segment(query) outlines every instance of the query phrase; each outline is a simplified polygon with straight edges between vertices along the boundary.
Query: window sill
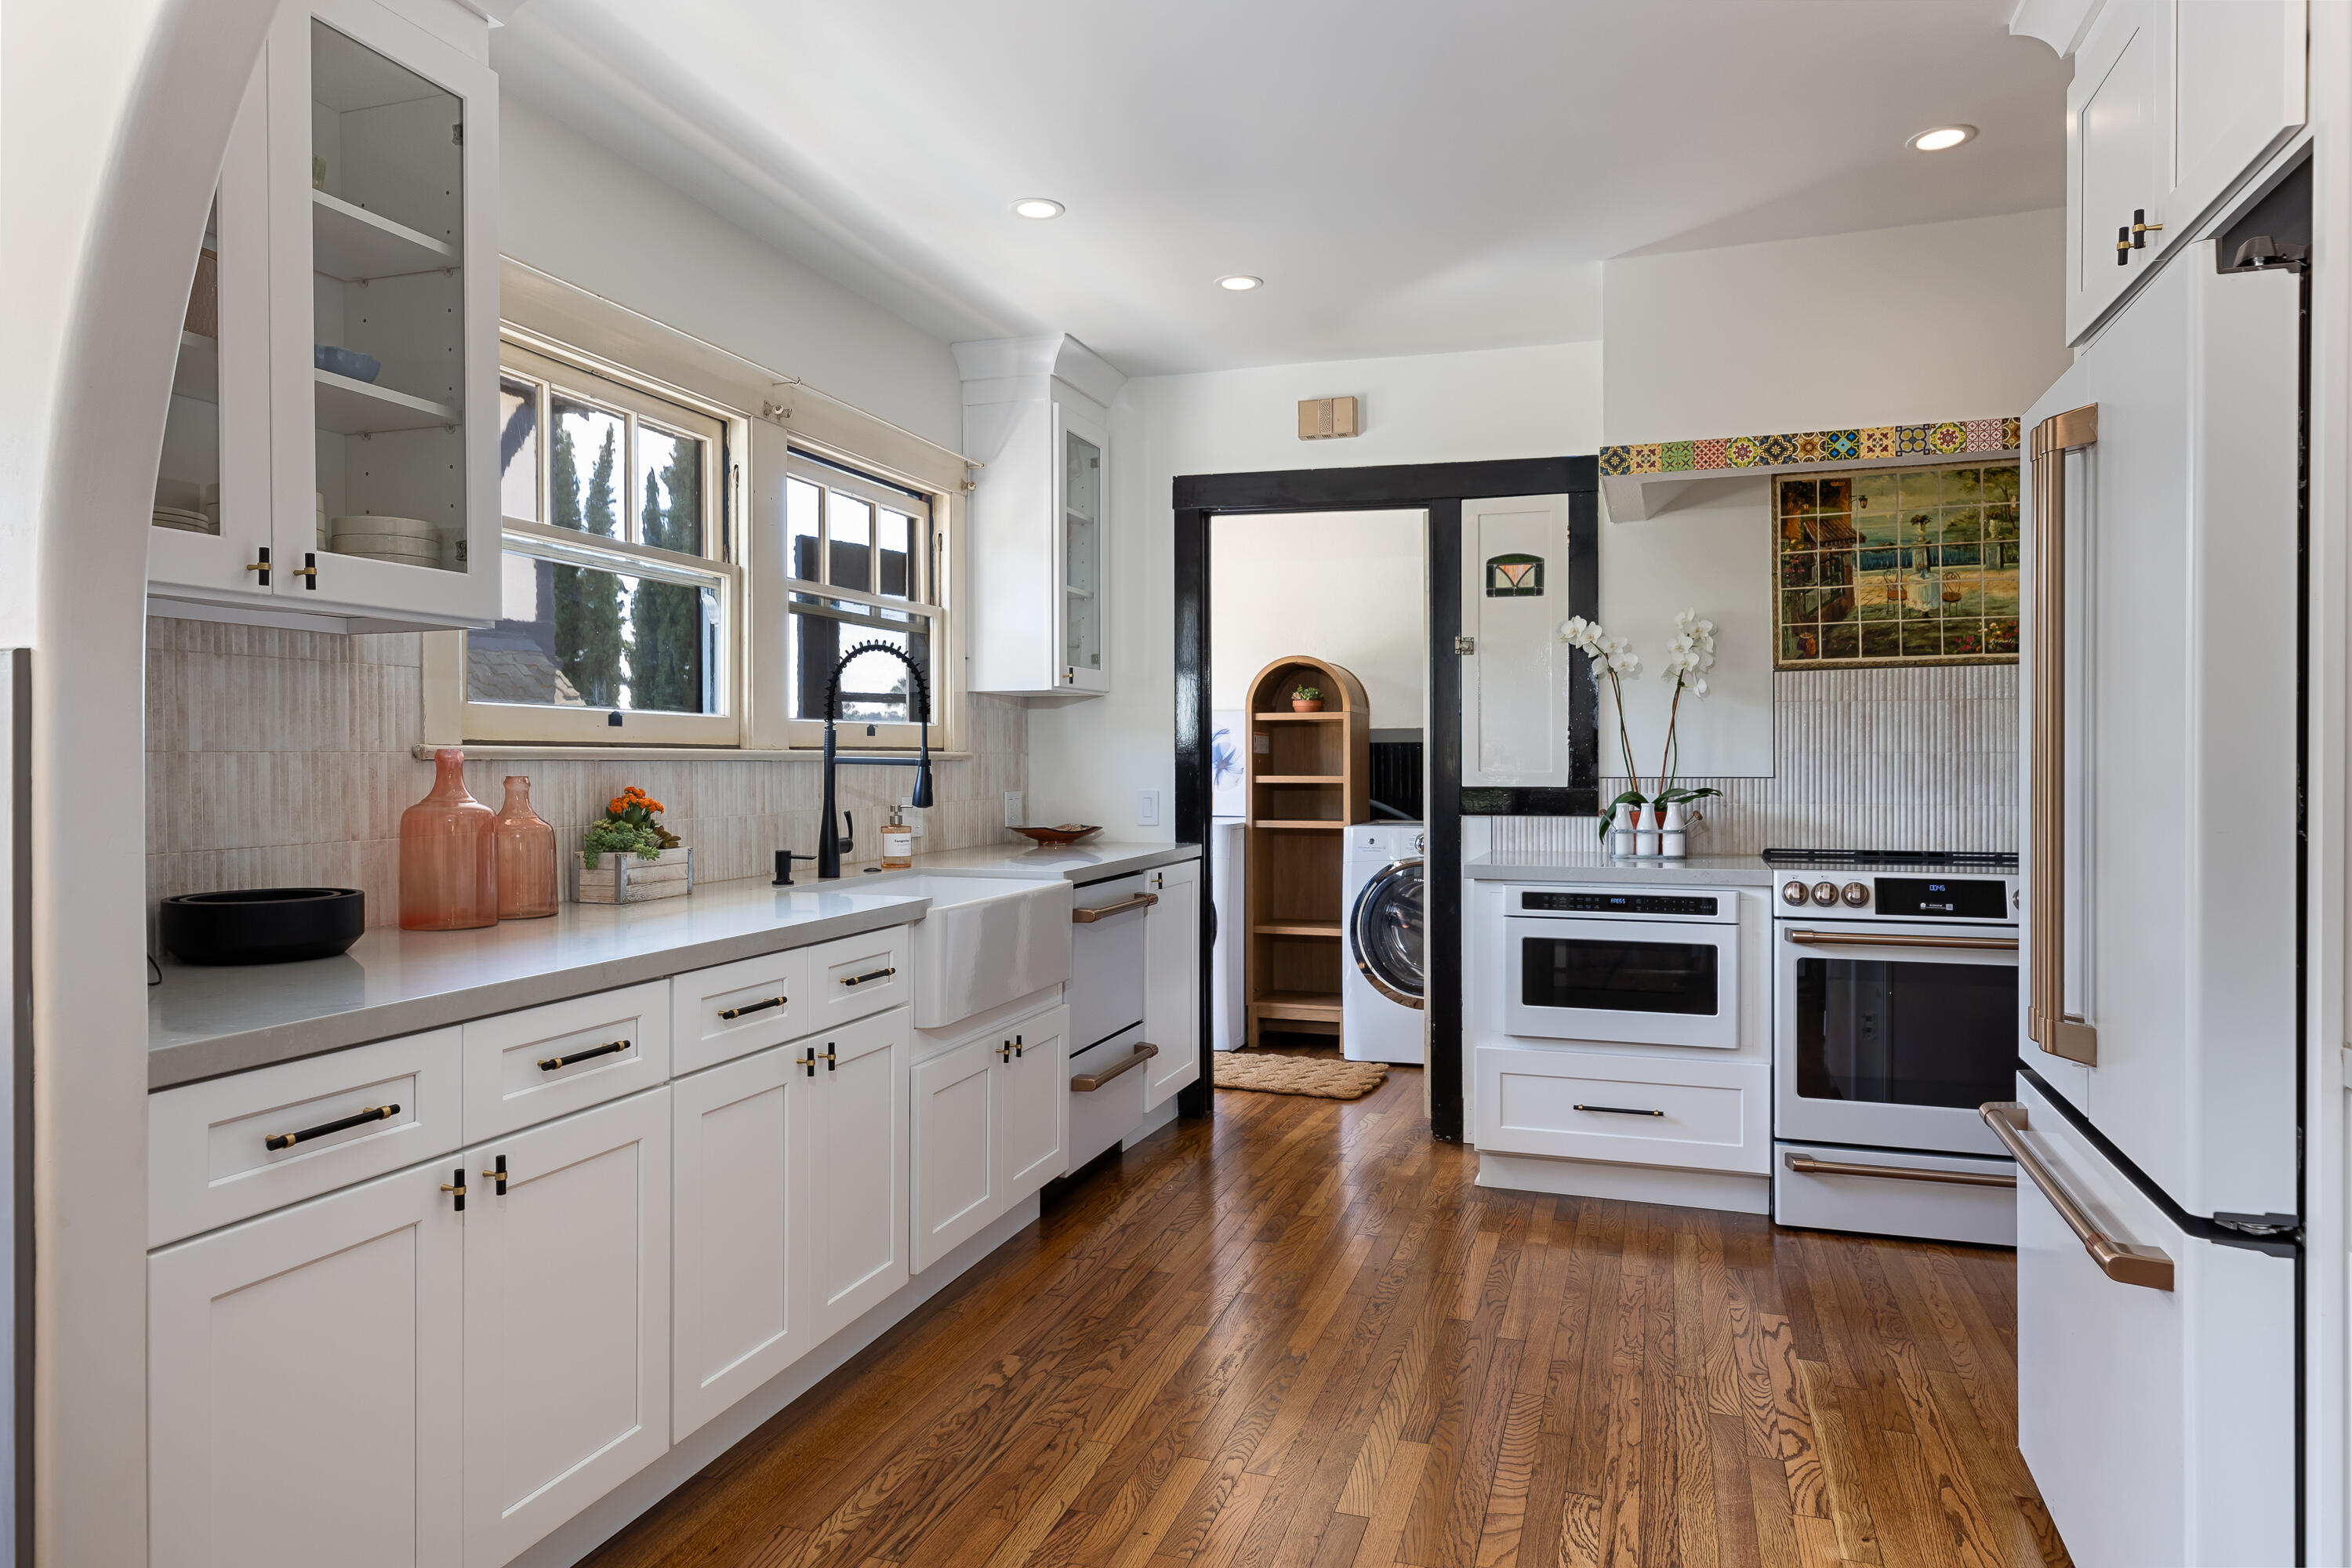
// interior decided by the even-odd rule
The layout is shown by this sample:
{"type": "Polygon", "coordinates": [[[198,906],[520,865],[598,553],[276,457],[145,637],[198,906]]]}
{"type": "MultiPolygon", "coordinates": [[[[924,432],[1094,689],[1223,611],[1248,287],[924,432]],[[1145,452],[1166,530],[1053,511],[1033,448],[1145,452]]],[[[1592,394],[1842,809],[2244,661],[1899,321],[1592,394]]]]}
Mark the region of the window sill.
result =
{"type": "MultiPolygon", "coordinates": [[[[418,742],[411,748],[414,758],[428,761],[446,746],[462,750],[471,758],[492,760],[644,760],[764,763],[822,762],[823,752],[815,748],[764,749],[671,745],[577,745],[451,742],[439,744],[418,742]]],[[[918,759],[915,752],[898,749],[842,748],[836,760],[845,764],[912,763],[918,759]]],[[[934,749],[929,754],[934,763],[971,760],[973,752],[934,749]]]]}

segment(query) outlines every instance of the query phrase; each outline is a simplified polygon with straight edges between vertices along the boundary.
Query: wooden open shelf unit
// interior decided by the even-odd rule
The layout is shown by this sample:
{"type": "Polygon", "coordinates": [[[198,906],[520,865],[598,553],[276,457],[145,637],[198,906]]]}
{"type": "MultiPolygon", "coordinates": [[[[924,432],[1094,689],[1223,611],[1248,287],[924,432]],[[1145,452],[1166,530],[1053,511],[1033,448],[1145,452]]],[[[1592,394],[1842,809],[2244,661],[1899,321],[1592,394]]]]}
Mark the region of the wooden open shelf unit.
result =
{"type": "Polygon", "coordinates": [[[1244,963],[1248,1045],[1259,1045],[1264,1026],[1338,1035],[1341,1022],[1340,979],[1345,960],[1341,879],[1347,826],[1370,820],[1370,711],[1362,684],[1343,667],[1305,656],[1288,656],[1264,667],[1251,683],[1244,894],[1248,936],[1244,963]],[[1325,708],[1315,714],[1292,711],[1290,692],[1303,683],[1321,689],[1325,708]]]}

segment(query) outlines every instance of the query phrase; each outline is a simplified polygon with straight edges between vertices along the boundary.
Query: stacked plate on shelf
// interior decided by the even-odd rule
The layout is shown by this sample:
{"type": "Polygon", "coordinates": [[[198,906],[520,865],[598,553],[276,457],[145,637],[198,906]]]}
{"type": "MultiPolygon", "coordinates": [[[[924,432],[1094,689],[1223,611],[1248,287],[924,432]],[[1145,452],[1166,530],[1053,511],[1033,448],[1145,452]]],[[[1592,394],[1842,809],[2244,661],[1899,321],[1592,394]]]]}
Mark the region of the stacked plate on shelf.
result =
{"type": "Polygon", "coordinates": [[[411,565],[439,568],[443,562],[443,549],[438,529],[423,520],[377,515],[346,515],[331,519],[331,550],[339,553],[411,565]]]}
{"type": "Polygon", "coordinates": [[[203,512],[181,508],[156,506],[152,510],[152,522],[154,526],[198,533],[211,533],[216,531],[216,527],[203,512]]]}

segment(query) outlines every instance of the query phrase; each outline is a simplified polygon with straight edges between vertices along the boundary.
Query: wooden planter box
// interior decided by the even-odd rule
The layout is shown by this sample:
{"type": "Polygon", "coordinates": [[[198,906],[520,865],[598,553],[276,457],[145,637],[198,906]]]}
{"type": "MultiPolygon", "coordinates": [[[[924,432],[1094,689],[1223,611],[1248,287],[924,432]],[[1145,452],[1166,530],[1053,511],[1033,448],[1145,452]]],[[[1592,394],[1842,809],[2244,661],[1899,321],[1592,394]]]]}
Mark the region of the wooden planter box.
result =
{"type": "Polygon", "coordinates": [[[584,852],[575,849],[570,854],[574,882],[574,901],[588,904],[622,904],[687,896],[693,888],[692,847],[682,846],[664,850],[656,860],[645,860],[632,854],[606,851],[599,856],[599,864],[592,869],[584,864],[584,852]]]}

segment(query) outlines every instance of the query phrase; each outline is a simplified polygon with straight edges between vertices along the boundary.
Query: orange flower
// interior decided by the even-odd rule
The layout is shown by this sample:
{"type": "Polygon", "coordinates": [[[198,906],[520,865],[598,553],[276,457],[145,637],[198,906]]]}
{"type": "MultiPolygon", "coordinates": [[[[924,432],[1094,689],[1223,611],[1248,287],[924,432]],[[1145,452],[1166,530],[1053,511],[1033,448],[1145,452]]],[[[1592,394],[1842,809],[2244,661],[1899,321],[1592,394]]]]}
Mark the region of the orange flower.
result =
{"type": "Polygon", "coordinates": [[[615,797],[608,802],[608,811],[613,814],[617,815],[624,811],[627,804],[625,797],[615,797]]]}

